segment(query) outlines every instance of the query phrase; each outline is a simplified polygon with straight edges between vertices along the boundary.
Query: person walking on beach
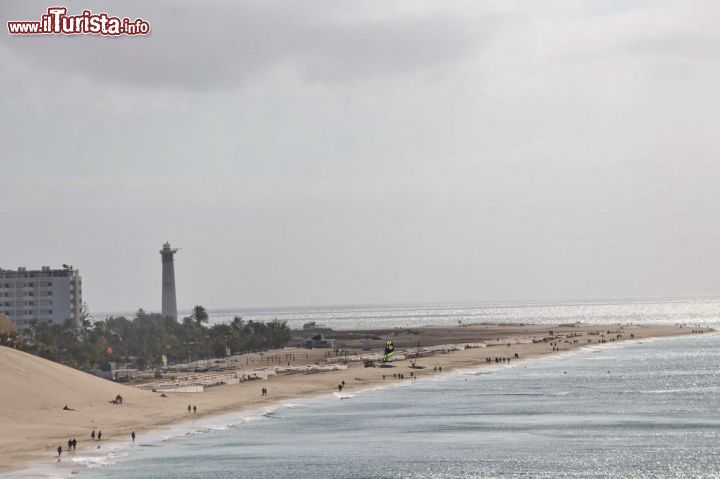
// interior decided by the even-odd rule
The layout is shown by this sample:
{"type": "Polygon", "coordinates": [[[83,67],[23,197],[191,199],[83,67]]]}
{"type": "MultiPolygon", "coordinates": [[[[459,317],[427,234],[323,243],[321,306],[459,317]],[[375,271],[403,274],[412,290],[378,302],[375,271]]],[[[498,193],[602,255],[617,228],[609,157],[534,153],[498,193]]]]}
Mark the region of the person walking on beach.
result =
{"type": "Polygon", "coordinates": [[[136,435],[134,431],[131,432],[132,443],[134,444],[136,435]]]}
{"type": "Polygon", "coordinates": [[[95,431],[93,428],[93,431],[91,433],[91,440],[95,440],[95,431]]]}
{"type": "Polygon", "coordinates": [[[102,433],[103,432],[99,431],[97,437],[98,441],[101,441],[102,433]]]}
{"type": "Polygon", "coordinates": [[[74,437],[72,440],[72,447],[73,451],[76,451],[77,441],[74,437]]]}
{"type": "Polygon", "coordinates": [[[197,408],[194,404],[193,409],[193,413],[196,414],[197,414],[197,408]]]}
{"type": "Polygon", "coordinates": [[[190,413],[192,409],[191,410],[191,405],[188,405],[187,407],[188,413],[190,413]]]}
{"type": "Polygon", "coordinates": [[[57,449],[58,455],[58,461],[62,453],[62,448],[60,444],[57,449]]]}
{"type": "Polygon", "coordinates": [[[68,446],[67,450],[70,451],[72,450],[72,439],[69,439],[68,442],[68,446]]]}

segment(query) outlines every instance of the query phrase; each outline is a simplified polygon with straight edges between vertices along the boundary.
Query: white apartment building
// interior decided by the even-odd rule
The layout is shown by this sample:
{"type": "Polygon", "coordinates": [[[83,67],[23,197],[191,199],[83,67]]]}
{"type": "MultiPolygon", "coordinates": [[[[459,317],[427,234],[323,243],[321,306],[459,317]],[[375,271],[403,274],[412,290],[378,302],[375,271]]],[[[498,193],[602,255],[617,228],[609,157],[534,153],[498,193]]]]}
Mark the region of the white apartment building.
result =
{"type": "Polygon", "coordinates": [[[8,270],[0,269],[0,313],[7,315],[12,319],[20,330],[28,328],[31,320],[49,321],[62,324],[69,319],[73,321],[75,325],[79,324],[82,302],[82,281],[78,270],[64,264],[62,269],[51,269],[47,266],[43,266],[40,270],[31,270],[21,267],[16,270],[8,270]]]}

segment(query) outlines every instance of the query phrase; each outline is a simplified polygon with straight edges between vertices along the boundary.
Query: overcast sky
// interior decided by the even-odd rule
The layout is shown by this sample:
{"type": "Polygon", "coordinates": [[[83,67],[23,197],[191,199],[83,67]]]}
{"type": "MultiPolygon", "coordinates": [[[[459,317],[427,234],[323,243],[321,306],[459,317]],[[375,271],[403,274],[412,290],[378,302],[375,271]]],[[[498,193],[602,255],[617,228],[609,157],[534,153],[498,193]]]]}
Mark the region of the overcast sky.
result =
{"type": "MultiPolygon", "coordinates": [[[[101,2],[66,2],[72,14],[86,8],[150,21],[150,37],[10,37],[4,29],[0,42],[0,268],[73,265],[82,271],[85,299],[93,311],[160,310],[160,251],[165,240],[182,249],[175,258],[179,307],[232,307],[417,302],[539,300],[707,295],[720,293],[720,7],[718,1],[341,1],[222,1],[145,1],[101,2]]],[[[36,20],[54,2],[2,1],[0,20],[36,20]]]]}

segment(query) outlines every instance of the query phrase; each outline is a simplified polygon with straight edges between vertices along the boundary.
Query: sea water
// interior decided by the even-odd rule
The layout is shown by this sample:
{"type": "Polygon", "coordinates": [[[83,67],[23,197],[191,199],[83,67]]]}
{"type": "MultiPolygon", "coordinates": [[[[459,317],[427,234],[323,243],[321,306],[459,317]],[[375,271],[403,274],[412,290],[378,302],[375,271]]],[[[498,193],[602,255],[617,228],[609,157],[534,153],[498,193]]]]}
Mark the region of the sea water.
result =
{"type": "Polygon", "coordinates": [[[339,477],[356,478],[545,477],[549,478],[612,477],[720,477],[720,414],[718,400],[720,389],[720,334],[713,333],[599,346],[502,367],[477,368],[413,382],[389,380],[386,387],[344,396],[331,395],[288,403],[275,409],[200,420],[147,436],[139,436],[137,446],[117,445],[118,449],[89,468],[77,463],[54,469],[65,474],[76,471],[79,478],[193,478],[198,477],[301,478],[339,477]]]}
{"type": "MultiPolygon", "coordinates": [[[[304,324],[310,322],[335,329],[361,329],[407,327],[430,325],[454,325],[460,323],[502,322],[554,324],[580,322],[594,324],[618,323],[717,324],[720,311],[720,298],[686,298],[682,299],[643,299],[639,300],[537,303],[483,304],[479,303],[430,304],[355,306],[244,308],[209,310],[210,324],[228,323],[236,317],[248,320],[265,322],[275,320],[286,321],[292,329],[301,329],[304,324]]],[[[119,316],[133,317],[134,312],[117,312],[113,313],[97,313],[94,317],[119,316]]],[[[188,316],[191,311],[180,311],[179,316],[188,316]]]]}
{"type": "Polygon", "coordinates": [[[469,303],[406,305],[312,307],[213,310],[209,312],[211,324],[226,323],[238,317],[248,320],[267,322],[276,319],[287,322],[292,329],[301,329],[304,324],[310,322],[335,329],[361,329],[407,327],[430,325],[455,325],[459,323],[510,322],[551,324],[580,322],[593,324],[624,323],[672,323],[713,324],[717,322],[720,309],[720,298],[688,298],[683,299],[664,299],[576,302],[488,304],[473,304],[469,303]]]}

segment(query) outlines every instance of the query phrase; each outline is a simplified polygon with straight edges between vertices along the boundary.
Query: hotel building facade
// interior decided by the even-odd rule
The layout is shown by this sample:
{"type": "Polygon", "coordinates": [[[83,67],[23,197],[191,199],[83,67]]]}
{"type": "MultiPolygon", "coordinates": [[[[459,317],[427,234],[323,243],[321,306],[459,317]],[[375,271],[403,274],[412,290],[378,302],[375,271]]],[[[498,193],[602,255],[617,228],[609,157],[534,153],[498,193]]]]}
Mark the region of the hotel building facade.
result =
{"type": "Polygon", "coordinates": [[[82,305],[82,281],[78,270],[64,264],[62,269],[51,269],[47,266],[43,266],[40,270],[31,270],[21,267],[16,270],[8,270],[0,269],[0,313],[9,316],[20,330],[29,328],[31,320],[48,321],[61,324],[68,320],[72,321],[75,327],[79,327],[82,305]]]}

